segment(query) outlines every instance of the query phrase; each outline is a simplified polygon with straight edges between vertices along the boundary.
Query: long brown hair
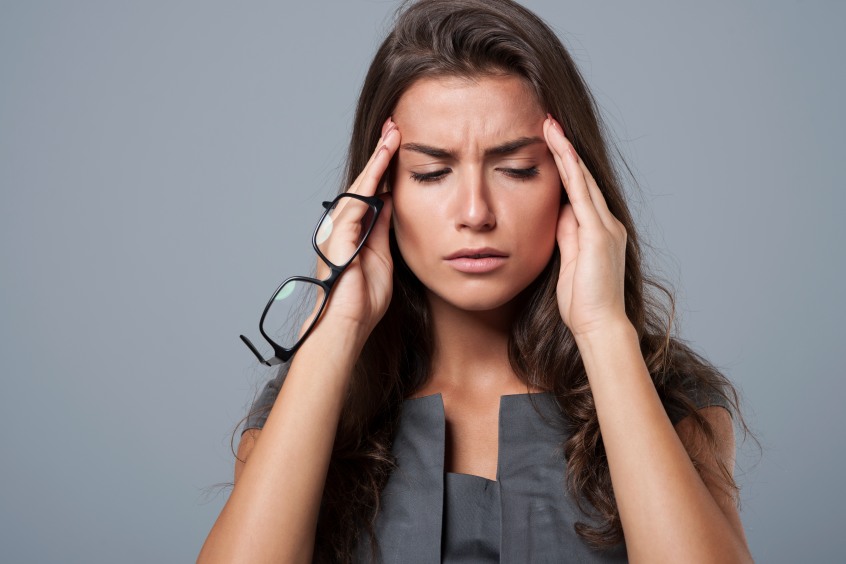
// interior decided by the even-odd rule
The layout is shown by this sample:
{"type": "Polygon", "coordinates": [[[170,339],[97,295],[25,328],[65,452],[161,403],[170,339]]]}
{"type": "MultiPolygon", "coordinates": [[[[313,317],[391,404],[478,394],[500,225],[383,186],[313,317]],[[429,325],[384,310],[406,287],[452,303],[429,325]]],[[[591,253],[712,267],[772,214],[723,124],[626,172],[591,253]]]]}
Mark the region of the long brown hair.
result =
{"type": "MultiPolygon", "coordinates": [[[[673,293],[642,271],[641,244],[616,170],[594,100],[573,60],[550,28],[532,12],[509,0],[423,0],[402,5],[393,27],[373,59],[359,96],[342,186],[344,191],[363,169],[380,135],[381,124],[390,116],[404,91],[421,77],[453,76],[470,77],[503,73],[522,77],[534,92],[540,104],[560,122],[601,189],[610,211],[626,227],[625,311],[637,331],[645,361],[666,410],[689,417],[706,439],[707,448],[716,449],[714,430],[697,411],[688,391],[692,386],[720,395],[729,402],[736,423],[749,432],[739,410],[736,390],[722,374],[675,335],[673,293]]],[[[430,317],[422,285],[404,263],[392,235],[391,246],[394,262],[393,297],[386,314],[371,334],[355,366],[349,395],[343,408],[322,500],[315,545],[315,560],[350,562],[357,542],[376,543],[372,528],[380,506],[380,493],[392,469],[391,442],[402,402],[426,381],[434,348],[430,317]]],[[[509,343],[509,360],[516,374],[530,386],[552,391],[572,432],[562,447],[567,463],[567,486],[593,524],[576,523],[577,534],[594,548],[609,548],[624,539],[594,402],[580,354],[573,337],[561,319],[555,294],[560,257],[556,251],[545,271],[519,296],[526,303],[513,325],[509,343]]],[[[721,479],[727,491],[737,494],[737,486],[724,464],[721,479]]]]}

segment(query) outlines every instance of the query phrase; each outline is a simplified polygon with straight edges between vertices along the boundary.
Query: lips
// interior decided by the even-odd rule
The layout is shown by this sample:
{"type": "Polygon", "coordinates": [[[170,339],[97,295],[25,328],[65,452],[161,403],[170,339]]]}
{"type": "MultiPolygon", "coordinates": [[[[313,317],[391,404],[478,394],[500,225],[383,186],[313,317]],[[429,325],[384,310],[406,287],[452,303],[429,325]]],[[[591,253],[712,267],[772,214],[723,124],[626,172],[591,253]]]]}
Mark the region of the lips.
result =
{"type": "Polygon", "coordinates": [[[455,269],[460,272],[470,274],[483,274],[497,269],[506,263],[508,256],[507,254],[499,250],[491,248],[479,248],[475,249],[462,249],[445,257],[446,262],[455,269]]]}
{"type": "Polygon", "coordinates": [[[445,260],[451,260],[465,258],[474,259],[491,258],[489,257],[504,258],[508,256],[506,253],[493,248],[486,247],[484,248],[475,248],[477,249],[468,248],[462,249],[445,257],[445,260]]]}

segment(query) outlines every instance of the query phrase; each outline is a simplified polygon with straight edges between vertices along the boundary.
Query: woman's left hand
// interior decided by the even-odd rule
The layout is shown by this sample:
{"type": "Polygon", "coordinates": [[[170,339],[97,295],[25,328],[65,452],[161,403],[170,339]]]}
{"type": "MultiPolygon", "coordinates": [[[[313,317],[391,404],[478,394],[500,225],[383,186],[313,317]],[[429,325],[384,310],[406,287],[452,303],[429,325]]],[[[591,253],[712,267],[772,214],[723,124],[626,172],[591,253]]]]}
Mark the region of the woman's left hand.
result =
{"type": "Polygon", "coordinates": [[[596,333],[611,324],[627,320],[624,297],[625,256],[627,235],[624,225],[612,215],[595,180],[554,118],[550,116],[544,123],[544,134],[570,201],[561,208],[557,228],[557,240],[562,258],[557,289],[559,309],[565,323],[576,338],[596,333]]]}

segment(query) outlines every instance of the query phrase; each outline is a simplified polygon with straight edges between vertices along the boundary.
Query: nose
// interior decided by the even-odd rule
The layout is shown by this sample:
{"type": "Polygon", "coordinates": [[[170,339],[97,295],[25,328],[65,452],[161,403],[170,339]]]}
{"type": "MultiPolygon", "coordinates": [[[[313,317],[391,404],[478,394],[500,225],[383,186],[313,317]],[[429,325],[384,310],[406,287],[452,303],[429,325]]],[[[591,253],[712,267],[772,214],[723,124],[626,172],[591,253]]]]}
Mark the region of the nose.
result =
{"type": "Polygon", "coordinates": [[[483,173],[480,169],[465,176],[456,192],[456,229],[470,229],[476,231],[487,231],[493,229],[496,225],[496,218],[491,199],[491,193],[483,173]]]}

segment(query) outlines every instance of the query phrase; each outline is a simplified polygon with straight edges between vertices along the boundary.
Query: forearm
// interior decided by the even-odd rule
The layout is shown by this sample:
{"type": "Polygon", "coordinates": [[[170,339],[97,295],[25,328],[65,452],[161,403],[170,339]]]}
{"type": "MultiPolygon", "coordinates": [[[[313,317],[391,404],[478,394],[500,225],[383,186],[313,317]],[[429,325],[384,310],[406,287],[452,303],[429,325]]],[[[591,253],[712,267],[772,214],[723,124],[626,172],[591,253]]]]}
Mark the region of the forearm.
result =
{"type": "Polygon", "coordinates": [[[593,334],[576,338],[583,359],[594,398],[629,557],[632,562],[745,562],[752,561],[744,542],[737,535],[699,475],[663,407],[642,356],[635,329],[627,322],[621,322],[593,334]]]}
{"type": "Polygon", "coordinates": [[[199,556],[199,562],[311,562],[317,518],[340,413],[346,396],[351,370],[363,343],[358,331],[330,323],[321,323],[312,333],[297,353],[261,434],[199,556]]]}

